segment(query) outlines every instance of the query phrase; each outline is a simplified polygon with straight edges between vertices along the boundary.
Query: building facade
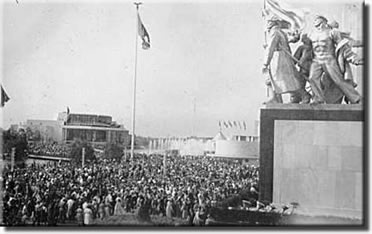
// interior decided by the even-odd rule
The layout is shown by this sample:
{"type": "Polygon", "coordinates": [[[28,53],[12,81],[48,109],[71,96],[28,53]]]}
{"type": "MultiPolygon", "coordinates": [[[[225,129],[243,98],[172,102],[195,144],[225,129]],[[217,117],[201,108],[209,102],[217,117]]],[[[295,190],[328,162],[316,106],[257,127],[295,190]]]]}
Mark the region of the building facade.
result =
{"type": "Polygon", "coordinates": [[[235,158],[254,159],[258,159],[259,155],[259,149],[258,151],[259,143],[259,138],[256,136],[234,135],[228,140],[221,132],[214,138],[215,142],[215,152],[214,156],[219,157],[235,158]]]}
{"type": "Polygon", "coordinates": [[[76,140],[86,141],[92,144],[99,145],[105,145],[109,143],[117,144],[123,146],[130,144],[130,138],[129,131],[122,126],[113,121],[111,116],[84,114],[78,114],[62,112],[58,114],[57,120],[28,120],[23,128],[32,130],[35,139],[34,140],[46,142],[70,143],[76,140]]]}
{"type": "Polygon", "coordinates": [[[120,145],[124,146],[129,144],[130,138],[129,131],[125,129],[122,125],[118,125],[114,120],[113,122],[111,116],[98,115],[86,114],[76,114],[70,113],[68,114],[62,113],[59,115],[59,119],[64,119],[64,123],[62,126],[62,135],[64,143],[69,143],[77,139],[89,142],[90,143],[100,145],[106,145],[107,143],[111,143],[120,145]]]}

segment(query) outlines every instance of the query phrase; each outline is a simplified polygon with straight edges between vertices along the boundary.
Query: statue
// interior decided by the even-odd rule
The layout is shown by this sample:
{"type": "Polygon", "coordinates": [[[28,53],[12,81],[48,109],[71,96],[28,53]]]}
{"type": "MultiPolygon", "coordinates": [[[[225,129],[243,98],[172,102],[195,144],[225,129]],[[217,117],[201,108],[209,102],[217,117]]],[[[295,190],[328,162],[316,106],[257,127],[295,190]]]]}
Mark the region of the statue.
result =
{"type": "MultiPolygon", "coordinates": [[[[309,103],[310,99],[310,95],[303,90],[300,82],[301,78],[295,66],[292,56],[287,35],[282,30],[280,26],[280,20],[274,17],[273,17],[267,21],[267,29],[269,33],[269,40],[265,56],[263,69],[262,70],[263,74],[266,74],[270,77],[266,84],[267,84],[272,93],[272,98],[267,103],[283,103],[282,94],[290,93],[292,97],[299,95],[301,98],[301,103],[309,103]]],[[[291,97],[291,101],[295,100],[291,97]]]]}
{"type": "MultiPolygon", "coordinates": [[[[357,85],[354,80],[352,72],[351,65],[349,64],[359,65],[363,65],[363,59],[358,56],[357,54],[352,51],[352,47],[358,47],[363,44],[355,40],[350,37],[350,33],[340,31],[341,36],[342,40],[338,43],[335,50],[336,54],[335,55],[342,74],[346,82],[352,83],[354,89],[357,85]]],[[[327,75],[322,78],[323,87],[324,87],[326,103],[341,103],[344,98],[345,102],[349,104],[349,100],[344,96],[342,92],[338,87],[334,85],[332,81],[327,75]]],[[[333,29],[338,29],[339,26],[337,21],[333,21],[327,25],[333,29]]]]}
{"type": "MultiPolygon", "coordinates": [[[[311,41],[306,33],[301,35],[301,40],[302,44],[297,48],[293,56],[295,64],[298,65],[299,69],[299,73],[301,74],[301,79],[298,81],[300,81],[301,89],[305,90],[306,84],[308,80],[310,74],[310,69],[313,57],[313,53],[311,43],[311,41]]],[[[293,98],[292,103],[299,103],[301,100],[301,98],[298,94],[297,96],[293,96],[290,98],[293,98]]]]}
{"type": "MultiPolygon", "coordinates": [[[[339,93],[341,93],[341,101],[344,94],[350,103],[355,104],[362,102],[362,98],[358,92],[354,89],[354,85],[349,81],[345,80],[343,72],[340,68],[336,55],[338,56],[341,48],[347,44],[344,44],[342,36],[340,32],[330,27],[327,23],[327,19],[322,16],[317,16],[314,21],[314,25],[315,29],[310,36],[312,43],[314,58],[311,65],[309,81],[311,85],[314,96],[313,104],[330,103],[341,103],[339,93]],[[339,89],[339,92],[331,91],[339,89]]],[[[359,61],[353,56],[342,53],[342,55],[347,57],[350,62],[359,63],[359,61]]],[[[345,48],[348,54],[351,51],[345,48]]]]}

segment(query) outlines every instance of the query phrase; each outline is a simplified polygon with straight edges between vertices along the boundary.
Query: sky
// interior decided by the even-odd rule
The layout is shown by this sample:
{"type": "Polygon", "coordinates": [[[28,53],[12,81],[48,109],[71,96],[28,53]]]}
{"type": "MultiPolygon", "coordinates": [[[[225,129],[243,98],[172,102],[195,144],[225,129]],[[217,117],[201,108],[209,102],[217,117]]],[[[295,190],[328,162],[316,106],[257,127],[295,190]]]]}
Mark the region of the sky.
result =
{"type": "MultiPolygon", "coordinates": [[[[138,43],[136,110],[136,134],[144,136],[214,136],[219,130],[218,121],[246,121],[247,130],[223,130],[230,134],[256,135],[255,121],[259,119],[259,110],[266,98],[266,89],[261,71],[263,62],[264,23],[261,12],[263,1],[148,1],[144,0],[140,10],[141,18],[151,38],[151,48],[144,51],[138,43]]],[[[131,130],[131,118],[137,30],[136,19],[136,11],[132,1],[125,0],[97,1],[40,1],[8,0],[2,6],[3,38],[2,59],[3,85],[10,98],[3,110],[3,124],[5,128],[30,119],[57,119],[57,115],[68,107],[72,113],[86,113],[112,116],[114,120],[131,130]]],[[[331,18],[339,20],[349,17],[340,13],[343,6],[342,2],[331,1],[327,4],[290,2],[294,7],[309,9],[312,15],[322,13],[331,18]]],[[[341,24],[357,38],[361,36],[360,28],[341,24]]]]}

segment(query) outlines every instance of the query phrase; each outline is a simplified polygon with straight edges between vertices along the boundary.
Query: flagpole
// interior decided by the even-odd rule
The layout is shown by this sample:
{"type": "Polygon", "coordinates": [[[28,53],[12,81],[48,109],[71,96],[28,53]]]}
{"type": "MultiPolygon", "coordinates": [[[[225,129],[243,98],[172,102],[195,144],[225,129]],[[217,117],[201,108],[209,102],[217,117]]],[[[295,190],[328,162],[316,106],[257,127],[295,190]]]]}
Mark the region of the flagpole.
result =
{"type": "MultiPolygon", "coordinates": [[[[264,44],[263,46],[266,51],[267,45],[268,47],[267,42],[267,31],[265,27],[264,34],[264,44]]],[[[266,86],[266,96],[268,97],[270,96],[269,91],[270,91],[268,86],[266,86]]],[[[264,0],[263,8],[264,8],[263,10],[266,15],[266,0],[264,0]]],[[[265,18],[264,16],[263,18],[265,18]]]]}
{"type": "Polygon", "coordinates": [[[136,98],[136,88],[137,68],[137,64],[138,44],[138,27],[139,21],[138,17],[139,5],[143,4],[140,2],[135,2],[137,13],[136,31],[135,35],[136,39],[135,52],[135,66],[133,82],[133,90],[132,109],[132,127],[131,146],[131,160],[133,160],[134,156],[134,152],[135,134],[135,118],[136,98]]]}

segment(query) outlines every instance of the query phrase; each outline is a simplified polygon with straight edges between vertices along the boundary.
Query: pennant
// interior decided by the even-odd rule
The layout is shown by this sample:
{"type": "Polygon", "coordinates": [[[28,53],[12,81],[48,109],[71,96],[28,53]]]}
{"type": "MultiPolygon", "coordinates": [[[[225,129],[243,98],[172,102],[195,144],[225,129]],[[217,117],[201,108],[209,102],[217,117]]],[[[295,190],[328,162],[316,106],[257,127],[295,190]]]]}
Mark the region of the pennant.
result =
{"type": "Polygon", "coordinates": [[[233,121],[233,124],[235,128],[237,128],[237,124],[236,121],[233,121]]]}
{"type": "Polygon", "coordinates": [[[246,124],[244,120],[243,123],[244,130],[246,130],[246,124]]]}
{"type": "Polygon", "coordinates": [[[5,91],[2,85],[1,86],[1,107],[4,107],[5,103],[9,101],[10,99],[6,92],[5,91]]]}
{"type": "Polygon", "coordinates": [[[227,128],[229,127],[227,123],[224,121],[223,123],[226,129],[227,128]]]}
{"type": "Polygon", "coordinates": [[[148,33],[145,27],[142,22],[141,17],[140,19],[139,13],[137,13],[138,19],[138,33],[142,40],[142,48],[145,49],[145,50],[150,48],[150,38],[148,33]]]}
{"type": "Polygon", "coordinates": [[[229,125],[232,129],[233,125],[229,120],[228,122],[229,125]]]}
{"type": "Polygon", "coordinates": [[[238,121],[239,130],[240,129],[242,129],[241,121],[238,121]]]}

